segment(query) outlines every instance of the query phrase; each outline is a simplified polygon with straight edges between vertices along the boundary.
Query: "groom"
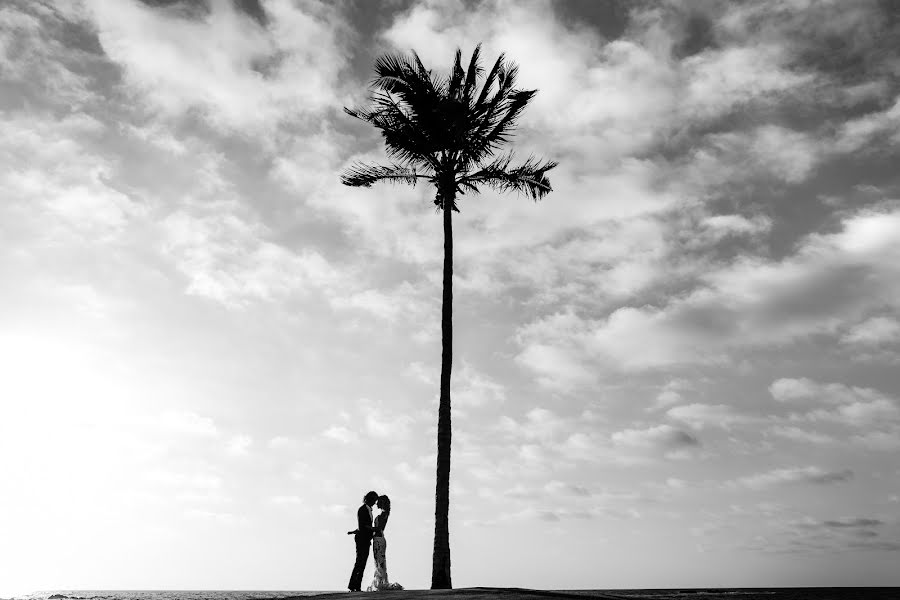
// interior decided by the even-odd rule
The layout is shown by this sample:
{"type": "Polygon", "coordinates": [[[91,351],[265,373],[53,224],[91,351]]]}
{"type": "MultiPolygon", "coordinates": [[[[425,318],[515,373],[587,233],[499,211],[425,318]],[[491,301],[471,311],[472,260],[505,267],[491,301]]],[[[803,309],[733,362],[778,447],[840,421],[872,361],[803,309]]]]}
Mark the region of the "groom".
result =
{"type": "Polygon", "coordinates": [[[357,512],[358,529],[347,533],[354,534],[356,547],[356,559],[348,586],[349,591],[360,591],[365,568],[369,553],[370,544],[373,536],[373,526],[372,507],[376,502],[379,496],[376,492],[370,491],[364,497],[363,502],[357,512]]]}

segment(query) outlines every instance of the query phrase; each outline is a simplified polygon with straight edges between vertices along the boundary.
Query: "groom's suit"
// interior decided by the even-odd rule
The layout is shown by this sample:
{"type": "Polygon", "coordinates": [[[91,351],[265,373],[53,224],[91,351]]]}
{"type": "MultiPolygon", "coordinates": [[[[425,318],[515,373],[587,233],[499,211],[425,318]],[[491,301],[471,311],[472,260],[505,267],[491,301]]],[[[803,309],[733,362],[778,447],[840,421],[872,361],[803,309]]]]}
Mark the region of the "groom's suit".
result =
{"type": "Polygon", "coordinates": [[[361,589],[362,580],[369,553],[370,546],[373,535],[372,516],[371,508],[364,503],[357,511],[358,529],[354,536],[356,547],[356,560],[348,586],[349,590],[357,590],[361,589]]]}

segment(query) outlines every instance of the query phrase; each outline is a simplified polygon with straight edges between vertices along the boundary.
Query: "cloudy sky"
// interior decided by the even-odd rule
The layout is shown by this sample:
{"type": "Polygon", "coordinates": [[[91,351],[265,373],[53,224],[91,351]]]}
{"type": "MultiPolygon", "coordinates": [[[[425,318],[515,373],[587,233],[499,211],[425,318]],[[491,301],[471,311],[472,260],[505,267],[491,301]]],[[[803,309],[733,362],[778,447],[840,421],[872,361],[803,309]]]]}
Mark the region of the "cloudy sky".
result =
{"type": "Polygon", "coordinates": [[[538,204],[516,195],[464,197],[456,221],[454,420],[451,529],[454,584],[583,588],[686,586],[900,585],[900,175],[900,13],[892,3],[873,1],[464,2],[252,0],[5,0],[0,7],[0,413],[0,595],[52,588],[344,589],[353,562],[354,511],[369,488],[392,496],[388,573],[409,588],[430,584],[440,309],[441,225],[427,187],[342,188],[338,173],[355,160],[384,157],[378,135],[340,110],[363,103],[375,56],[414,48],[435,70],[447,69],[458,45],[466,57],[479,41],[491,63],[501,51],[520,64],[522,86],[540,89],[514,141],[518,152],[557,160],[552,194],[538,204]]]}

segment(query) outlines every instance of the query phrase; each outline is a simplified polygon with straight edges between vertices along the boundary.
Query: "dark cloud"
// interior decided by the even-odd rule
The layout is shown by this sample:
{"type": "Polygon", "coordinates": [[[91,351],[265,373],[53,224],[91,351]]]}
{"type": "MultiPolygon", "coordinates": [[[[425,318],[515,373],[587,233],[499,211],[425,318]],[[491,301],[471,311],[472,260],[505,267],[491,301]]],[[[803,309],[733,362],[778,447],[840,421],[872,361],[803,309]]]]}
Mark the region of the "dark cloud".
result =
{"type": "Polygon", "coordinates": [[[538,517],[541,520],[551,522],[556,522],[560,521],[559,515],[552,511],[540,511],[538,517]]]}
{"type": "MultiPolygon", "coordinates": [[[[209,0],[138,0],[147,6],[164,8],[186,18],[201,18],[209,14],[211,8],[209,0]]],[[[266,14],[259,0],[232,0],[233,6],[240,12],[248,16],[261,25],[266,25],[268,21],[266,14]]]]}
{"type": "Polygon", "coordinates": [[[554,10],[563,22],[572,25],[592,28],[605,38],[612,39],[619,37],[624,32],[627,22],[627,14],[628,8],[622,0],[552,0],[554,10]]]}
{"type": "Polygon", "coordinates": [[[701,52],[715,45],[715,40],[712,21],[703,14],[692,14],[686,19],[684,37],[673,49],[673,54],[679,58],[684,58],[701,52]]]}
{"type": "Polygon", "coordinates": [[[822,526],[829,528],[841,529],[848,528],[864,528],[881,526],[885,523],[879,519],[865,518],[857,518],[853,519],[831,520],[823,521],[822,526]]]}
{"type": "Polygon", "coordinates": [[[818,484],[827,484],[847,481],[853,478],[853,471],[849,469],[839,471],[822,473],[809,476],[807,480],[811,483],[818,484]]]}
{"type": "Polygon", "coordinates": [[[857,541],[848,545],[852,548],[896,552],[900,552],[900,543],[887,541],[857,541]]]}

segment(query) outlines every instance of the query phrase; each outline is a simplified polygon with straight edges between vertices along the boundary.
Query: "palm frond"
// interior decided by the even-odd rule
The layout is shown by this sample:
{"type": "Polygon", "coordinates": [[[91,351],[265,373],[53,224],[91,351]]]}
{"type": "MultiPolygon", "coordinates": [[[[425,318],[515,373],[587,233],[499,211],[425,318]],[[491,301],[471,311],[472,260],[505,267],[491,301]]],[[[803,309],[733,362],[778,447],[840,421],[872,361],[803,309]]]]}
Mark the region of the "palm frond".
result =
{"type": "Polygon", "coordinates": [[[476,105],[482,105],[485,101],[496,79],[499,72],[503,67],[504,63],[505,55],[501,53],[485,80],[479,97],[476,101],[476,105]]]}
{"type": "Polygon", "coordinates": [[[417,173],[415,169],[409,168],[394,164],[388,165],[373,165],[359,162],[346,169],[341,174],[341,183],[348,186],[357,187],[369,187],[378,181],[387,181],[393,183],[403,183],[415,186],[418,179],[432,179],[429,175],[417,173]]]}
{"type": "Polygon", "coordinates": [[[462,67],[461,62],[461,49],[457,48],[454,59],[454,63],[447,81],[447,96],[451,99],[456,100],[460,98],[465,76],[465,72],[462,67]]]}
{"type": "Polygon", "coordinates": [[[476,192],[478,185],[486,185],[499,191],[514,191],[525,194],[534,200],[538,200],[553,190],[545,173],[558,165],[555,161],[540,161],[532,157],[522,164],[511,168],[512,155],[508,154],[497,158],[493,161],[474,172],[464,176],[458,180],[458,184],[476,192]]]}
{"type": "Polygon", "coordinates": [[[472,94],[479,78],[483,72],[483,70],[479,63],[481,44],[477,44],[471,56],[469,65],[466,74],[465,82],[462,95],[469,107],[472,108],[472,94]]]}

